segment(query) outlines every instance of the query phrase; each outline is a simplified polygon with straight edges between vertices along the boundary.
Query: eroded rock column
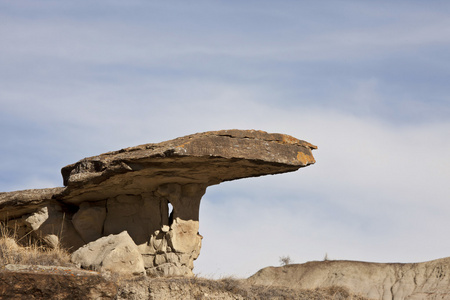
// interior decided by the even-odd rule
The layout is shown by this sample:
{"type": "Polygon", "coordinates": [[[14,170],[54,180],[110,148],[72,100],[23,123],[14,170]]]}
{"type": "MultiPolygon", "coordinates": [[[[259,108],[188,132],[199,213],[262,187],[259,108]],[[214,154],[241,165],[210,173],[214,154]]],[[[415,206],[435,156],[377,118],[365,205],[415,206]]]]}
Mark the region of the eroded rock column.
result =
{"type": "Polygon", "coordinates": [[[160,276],[181,275],[192,275],[193,261],[199,256],[202,237],[199,233],[199,209],[201,198],[205,194],[206,186],[201,184],[184,184],[170,183],[158,187],[155,191],[144,193],[140,195],[119,195],[103,201],[91,202],[84,202],[77,213],[73,216],[72,221],[76,230],[86,243],[93,241],[101,237],[126,231],[136,244],[143,258],[148,275],[160,276]],[[173,208],[169,216],[169,202],[173,208]]]}
{"type": "Polygon", "coordinates": [[[172,204],[173,210],[169,218],[169,226],[163,225],[161,229],[155,232],[150,241],[149,247],[155,250],[154,268],[149,268],[148,273],[154,275],[188,275],[192,274],[193,262],[199,256],[201,245],[202,237],[199,233],[199,209],[201,198],[204,194],[206,190],[206,186],[201,184],[187,184],[183,185],[177,184],[167,184],[159,187],[155,193],[172,204]]]}

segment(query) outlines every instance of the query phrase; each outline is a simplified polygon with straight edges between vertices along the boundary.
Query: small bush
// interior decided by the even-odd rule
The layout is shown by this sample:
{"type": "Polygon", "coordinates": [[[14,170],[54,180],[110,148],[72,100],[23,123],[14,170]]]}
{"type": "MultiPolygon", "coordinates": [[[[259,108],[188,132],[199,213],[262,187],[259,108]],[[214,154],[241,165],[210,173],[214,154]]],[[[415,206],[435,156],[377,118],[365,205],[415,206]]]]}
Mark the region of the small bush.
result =
{"type": "Polygon", "coordinates": [[[292,259],[288,256],[281,256],[279,259],[279,261],[282,267],[283,266],[288,265],[293,263],[292,259]]]}

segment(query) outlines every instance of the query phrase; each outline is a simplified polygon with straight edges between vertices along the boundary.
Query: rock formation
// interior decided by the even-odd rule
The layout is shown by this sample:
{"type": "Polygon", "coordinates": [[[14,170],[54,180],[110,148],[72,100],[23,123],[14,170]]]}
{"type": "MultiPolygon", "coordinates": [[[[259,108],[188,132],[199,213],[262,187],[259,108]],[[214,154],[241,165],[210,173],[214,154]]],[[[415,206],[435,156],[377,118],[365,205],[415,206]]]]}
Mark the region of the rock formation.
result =
{"type": "Polygon", "coordinates": [[[290,172],[315,163],[311,151],[315,146],[287,135],[250,130],[224,130],[195,134],[156,144],[147,144],[106,153],[83,159],[62,169],[63,180],[65,187],[0,193],[0,219],[20,236],[32,237],[52,247],[61,246],[74,251],[87,244],[111,235],[117,235],[126,231],[133,241],[142,257],[147,274],[158,276],[177,275],[191,275],[194,261],[200,253],[202,237],[199,233],[199,209],[200,201],[208,186],[235,179],[290,172]],[[169,212],[169,203],[174,209],[169,212]]]}
{"type": "Polygon", "coordinates": [[[138,250],[136,245],[126,231],[124,231],[117,235],[111,235],[104,237],[85,245],[74,252],[71,259],[74,263],[79,264],[82,268],[105,272],[110,272],[118,274],[125,274],[142,275],[146,273],[142,257],[138,250]]]}
{"type": "Polygon", "coordinates": [[[67,299],[76,300],[139,300],[143,299],[160,300],[174,299],[193,300],[203,299],[232,300],[259,300],[263,299],[306,300],[316,299],[325,300],[370,300],[351,294],[343,288],[333,288],[309,290],[295,290],[288,288],[249,284],[244,280],[229,278],[214,280],[197,277],[154,278],[141,276],[135,277],[123,276],[119,277],[105,273],[100,273],[72,268],[51,266],[51,267],[24,265],[9,265],[0,268],[0,299],[23,299],[46,300],[50,299],[63,300],[67,299]]]}
{"type": "Polygon", "coordinates": [[[105,279],[97,272],[82,270],[75,268],[48,266],[22,265],[7,265],[0,268],[0,299],[55,299],[59,300],[68,299],[96,299],[94,300],[118,299],[117,295],[120,290],[114,281],[105,279]]]}
{"type": "Polygon", "coordinates": [[[372,299],[388,300],[425,299],[450,299],[450,257],[421,263],[373,263],[353,261],[318,261],[301,264],[294,264],[281,267],[268,267],[259,271],[248,279],[250,283],[286,287],[303,290],[308,289],[324,288],[336,286],[345,288],[352,293],[372,299]]]}

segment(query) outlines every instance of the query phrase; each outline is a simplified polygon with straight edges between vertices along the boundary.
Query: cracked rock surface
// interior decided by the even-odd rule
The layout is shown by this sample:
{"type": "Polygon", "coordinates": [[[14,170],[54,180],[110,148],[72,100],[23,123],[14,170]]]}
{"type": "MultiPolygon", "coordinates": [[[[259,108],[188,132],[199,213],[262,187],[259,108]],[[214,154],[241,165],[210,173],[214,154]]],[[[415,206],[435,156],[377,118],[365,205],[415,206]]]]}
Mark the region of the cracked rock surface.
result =
{"type": "Polygon", "coordinates": [[[64,187],[0,193],[0,219],[21,236],[30,236],[43,242],[52,247],[60,245],[72,251],[106,236],[114,236],[126,231],[135,244],[144,264],[147,274],[157,276],[192,275],[193,263],[200,253],[202,237],[199,233],[199,211],[200,201],[208,186],[236,179],[289,172],[315,163],[311,150],[318,148],[309,143],[284,134],[275,134],[252,130],[223,130],[195,134],[156,144],[146,144],[110,152],[86,158],[62,168],[64,187]],[[174,209],[169,212],[169,203],[174,209]]]}

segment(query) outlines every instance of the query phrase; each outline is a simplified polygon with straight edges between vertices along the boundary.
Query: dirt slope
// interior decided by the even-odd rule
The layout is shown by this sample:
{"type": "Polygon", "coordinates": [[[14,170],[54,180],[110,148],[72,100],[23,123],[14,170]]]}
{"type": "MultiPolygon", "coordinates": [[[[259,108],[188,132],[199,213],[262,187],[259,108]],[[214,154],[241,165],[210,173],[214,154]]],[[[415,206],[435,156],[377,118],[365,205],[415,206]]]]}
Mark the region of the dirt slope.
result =
{"type": "Polygon", "coordinates": [[[82,270],[72,267],[17,265],[0,266],[0,299],[84,299],[96,299],[139,300],[143,299],[156,300],[178,299],[191,300],[209,299],[222,300],[258,300],[262,299],[307,300],[367,300],[361,297],[354,296],[344,289],[335,287],[310,290],[296,290],[285,287],[270,287],[263,285],[252,284],[245,280],[229,278],[214,280],[199,278],[174,277],[170,278],[130,277],[126,278],[102,274],[96,272],[82,270]]]}
{"type": "Polygon", "coordinates": [[[372,299],[394,300],[413,299],[450,299],[450,257],[427,262],[406,264],[394,263],[374,263],[351,261],[320,261],[289,265],[282,267],[270,267],[262,269],[248,279],[250,283],[274,286],[282,286],[297,289],[307,289],[324,288],[332,286],[344,287],[351,292],[372,299]]]}

